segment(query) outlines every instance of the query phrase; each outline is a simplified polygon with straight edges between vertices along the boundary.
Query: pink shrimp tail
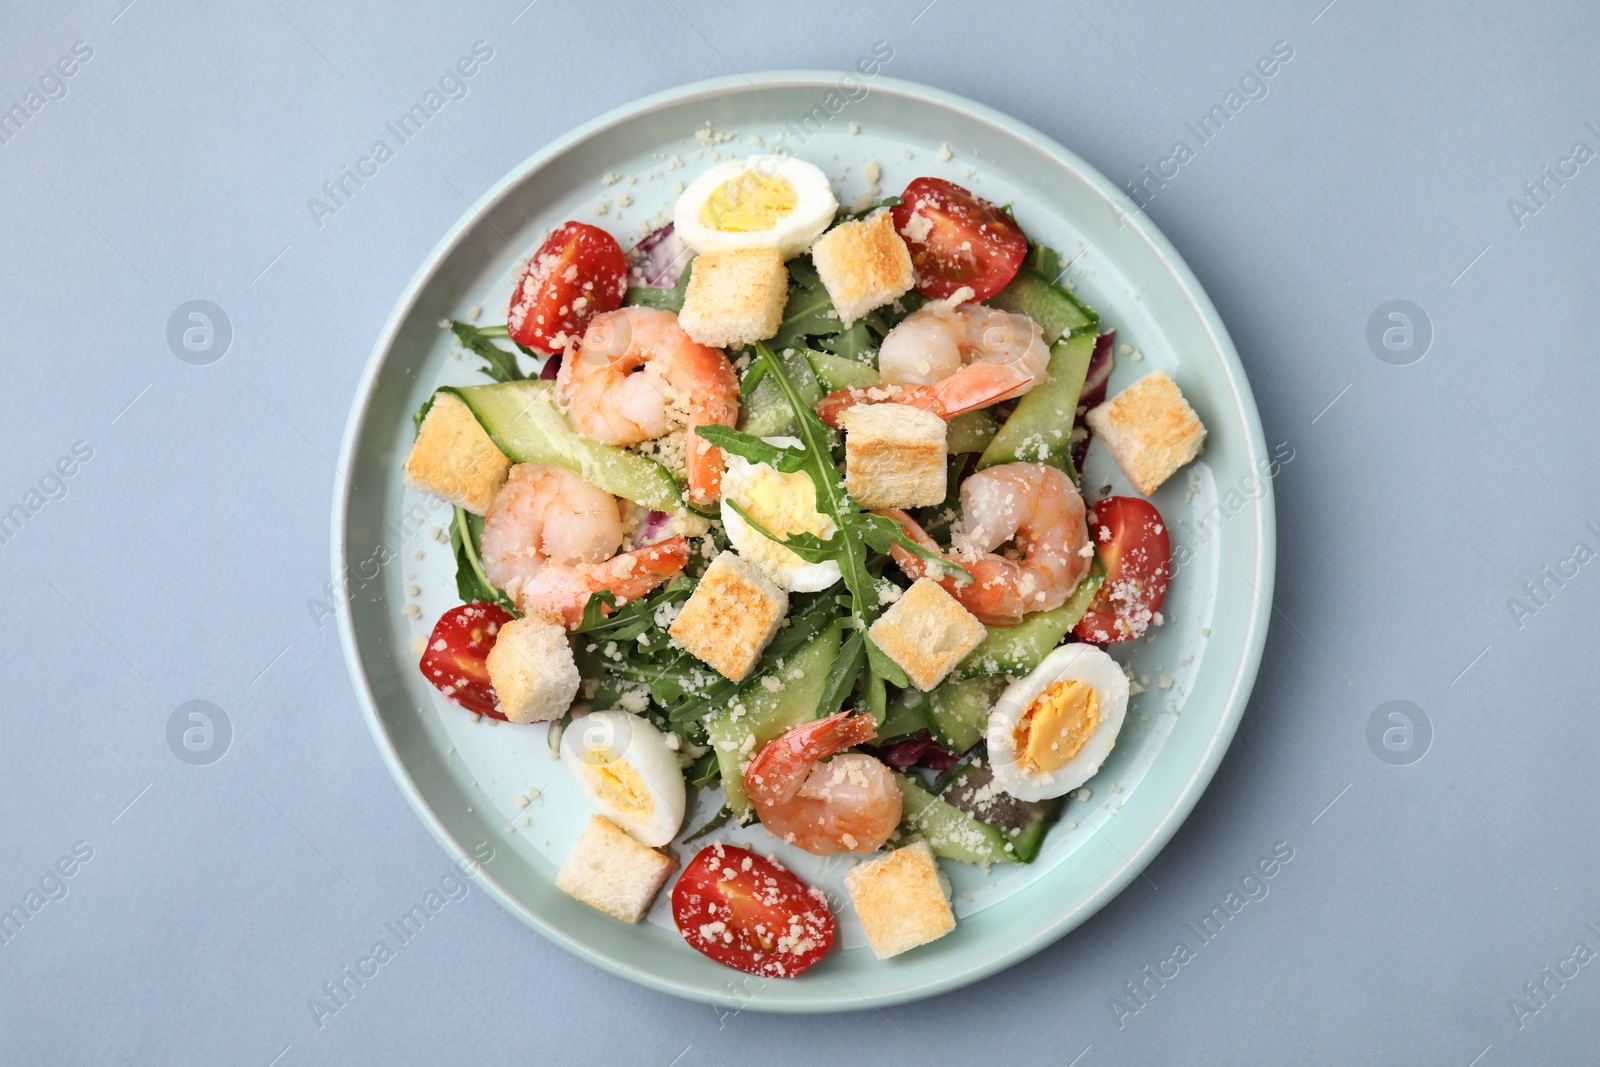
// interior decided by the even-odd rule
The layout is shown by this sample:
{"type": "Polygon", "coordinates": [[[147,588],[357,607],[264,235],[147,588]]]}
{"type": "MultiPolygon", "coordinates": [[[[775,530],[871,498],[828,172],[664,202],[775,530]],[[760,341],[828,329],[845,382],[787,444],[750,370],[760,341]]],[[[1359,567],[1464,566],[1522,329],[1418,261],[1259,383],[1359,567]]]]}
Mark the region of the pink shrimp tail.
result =
{"type": "Polygon", "coordinates": [[[930,385],[856,387],[831,393],[818,403],[816,410],[820,418],[830,426],[839,427],[844,412],[860,404],[897,403],[926,410],[946,420],[1020,396],[1035,384],[1035,377],[1019,367],[974,362],[946,379],[930,385]]]}
{"type": "Polygon", "coordinates": [[[762,805],[783,804],[797,793],[817,761],[873,739],[878,728],[873,715],[854,715],[849,711],[841,711],[825,718],[797,726],[767,744],[744,772],[746,791],[762,805]]]}

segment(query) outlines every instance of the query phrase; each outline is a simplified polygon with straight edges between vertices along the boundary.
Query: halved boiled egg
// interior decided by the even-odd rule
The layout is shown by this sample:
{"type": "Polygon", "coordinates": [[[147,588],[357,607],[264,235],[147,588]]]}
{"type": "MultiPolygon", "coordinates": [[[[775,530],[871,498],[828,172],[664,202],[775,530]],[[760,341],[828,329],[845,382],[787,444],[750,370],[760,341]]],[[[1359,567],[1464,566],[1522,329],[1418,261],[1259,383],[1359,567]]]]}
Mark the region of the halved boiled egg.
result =
{"type": "MultiPolygon", "coordinates": [[[[721,518],[730,543],[742,558],[757,565],[779,585],[792,592],[810,592],[824,590],[840,580],[843,574],[837,561],[808,562],[786,547],[763,535],[731,506],[736,503],[755,522],[781,539],[806,532],[828,540],[837,529],[832,519],[817,510],[814,481],[805,472],[783,473],[764,463],[755,463],[728,453],[722,484],[721,518]]],[[[768,443],[798,447],[802,442],[788,437],[765,438],[768,443]]]]}
{"type": "Polygon", "coordinates": [[[561,756],[563,765],[601,813],[642,844],[655,848],[671,841],[681,825],[685,811],[686,791],[682,771],[662,732],[642,717],[621,711],[601,711],[574,718],[562,733],[561,756]]]}
{"type": "Polygon", "coordinates": [[[992,770],[1000,787],[1019,800],[1038,801],[1061,796],[1094,777],[1111,751],[1124,720],[1129,693],[1128,681],[1119,664],[1102,650],[1092,644],[1074,643],[1052,650],[1027,677],[1008,686],[992,708],[985,733],[992,770]]]}
{"type": "Polygon", "coordinates": [[[814,164],[784,155],[761,155],[720,163],[696,178],[677,199],[673,232],[697,253],[777,246],[785,260],[804,252],[832,222],[838,205],[825,174],[814,164]]]}

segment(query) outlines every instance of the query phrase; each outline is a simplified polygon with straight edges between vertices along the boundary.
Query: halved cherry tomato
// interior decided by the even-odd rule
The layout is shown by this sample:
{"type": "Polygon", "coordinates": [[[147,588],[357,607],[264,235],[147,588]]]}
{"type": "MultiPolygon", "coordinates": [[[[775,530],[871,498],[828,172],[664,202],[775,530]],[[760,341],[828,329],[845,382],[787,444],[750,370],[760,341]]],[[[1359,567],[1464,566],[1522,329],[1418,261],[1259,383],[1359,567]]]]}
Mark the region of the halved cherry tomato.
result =
{"type": "Polygon", "coordinates": [[[516,342],[549,354],[564,349],[568,341],[580,338],[587,323],[594,315],[620,307],[627,289],[625,257],[616,240],[608,232],[584,223],[570,221],[557,228],[531,258],[513,294],[508,312],[508,333],[516,342]]]}
{"type": "Polygon", "coordinates": [[[494,645],[499,628],[513,619],[509,613],[494,603],[479,602],[455,607],[445,613],[433,628],[419,665],[424,677],[454,703],[473,712],[504,720],[497,697],[490,682],[486,665],[487,655],[494,645]]]}
{"type": "Polygon", "coordinates": [[[1171,555],[1169,534],[1160,513],[1147,501],[1132,497],[1108,497],[1091,507],[1086,518],[1090,535],[1107,573],[1093,604],[1073,632],[1083,640],[1102,644],[1119,642],[1141,636],[1158,615],[1168,587],[1171,555]]]}
{"type": "Polygon", "coordinates": [[[1027,254],[1027,240],[1015,221],[993,204],[952,183],[937,178],[919,177],[910,182],[902,194],[902,203],[892,208],[895,228],[905,238],[910,252],[918,291],[934,299],[945,299],[964,286],[974,290],[973,301],[982,301],[998,293],[1014,278],[1027,254]]]}
{"type": "Polygon", "coordinates": [[[718,842],[703,849],[685,868],[672,891],[674,920],[688,944],[716,962],[750,973],[775,978],[796,976],[820,961],[835,937],[835,924],[823,894],[777,863],[747,849],[718,842]]]}

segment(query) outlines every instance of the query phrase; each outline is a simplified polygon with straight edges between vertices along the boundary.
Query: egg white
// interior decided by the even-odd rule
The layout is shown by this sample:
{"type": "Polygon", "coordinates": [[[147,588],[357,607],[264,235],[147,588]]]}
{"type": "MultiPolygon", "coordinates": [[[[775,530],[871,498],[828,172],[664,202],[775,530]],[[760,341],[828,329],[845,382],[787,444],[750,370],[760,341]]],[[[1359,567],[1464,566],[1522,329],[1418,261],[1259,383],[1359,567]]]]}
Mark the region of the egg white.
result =
{"type": "MultiPolygon", "coordinates": [[[[775,471],[769,464],[751,462],[739,456],[728,454],[722,485],[721,519],[730,543],[740,556],[762,568],[778,585],[791,592],[814,592],[829,588],[843,577],[840,565],[831,560],[811,564],[760,533],[731,507],[729,501],[748,508],[748,502],[744,494],[754,479],[764,472],[775,471]]],[[[798,439],[787,437],[764,438],[770,444],[798,447],[801,443],[798,439]]]]}
{"type": "Polygon", "coordinates": [[[697,253],[777,246],[786,260],[808,250],[816,238],[831,224],[839,205],[822,170],[808,161],[781,155],[761,155],[716,164],[689,184],[676,203],[673,232],[697,253]],[[701,208],[716,189],[751,169],[786,181],[796,194],[796,206],[767,230],[736,232],[716,230],[700,221],[701,208]]]}
{"type": "Polygon", "coordinates": [[[685,781],[676,757],[661,731],[640,716],[620,711],[601,711],[574,718],[562,733],[561,758],[563,766],[601,813],[642,844],[656,848],[671,841],[682,824],[686,803],[685,781]],[[648,793],[648,810],[641,812],[621,808],[608,796],[601,768],[620,762],[636,774],[648,793]]]}
{"type": "Polygon", "coordinates": [[[1092,644],[1074,643],[1052,650],[1028,676],[1008,686],[990,712],[985,736],[992,770],[1002,789],[1020,800],[1037,801],[1059,797],[1084,784],[1097,773],[1113,747],[1125,719],[1129,690],[1128,681],[1119,664],[1102,650],[1092,644]],[[1099,725],[1075,756],[1055,772],[1041,773],[1025,771],[1018,762],[1014,731],[1023,714],[1050,685],[1063,680],[1079,680],[1095,691],[1100,717],[1099,725]]]}

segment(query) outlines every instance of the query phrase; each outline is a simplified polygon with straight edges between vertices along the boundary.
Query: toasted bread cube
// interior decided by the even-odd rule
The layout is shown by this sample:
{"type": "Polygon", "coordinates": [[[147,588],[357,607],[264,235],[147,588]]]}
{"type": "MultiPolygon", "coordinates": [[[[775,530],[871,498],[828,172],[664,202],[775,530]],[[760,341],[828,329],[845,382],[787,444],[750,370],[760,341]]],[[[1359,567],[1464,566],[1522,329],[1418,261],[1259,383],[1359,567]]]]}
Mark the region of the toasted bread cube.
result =
{"type": "Polygon", "coordinates": [[[729,679],[737,682],[746,677],[782,624],[788,610],[788,594],[759,567],[726,550],[713,561],[669,628],[670,634],[692,654],[729,679]]]}
{"type": "Polygon", "coordinates": [[[1086,422],[1115,461],[1142,494],[1150,496],[1168,477],[1198,455],[1207,431],[1166,371],[1154,371],[1087,413],[1086,422]]]}
{"type": "Polygon", "coordinates": [[[772,337],[781,325],[787,296],[788,275],[779,250],[773,247],[703,253],[694,259],[678,322],[693,340],[700,344],[719,348],[736,347],[772,337]]]}
{"type": "Polygon", "coordinates": [[[494,443],[465,402],[451,393],[438,393],[424,419],[404,468],[405,483],[478,515],[485,515],[507,477],[512,462],[494,443]]]}
{"type": "Polygon", "coordinates": [[[565,628],[558,622],[542,616],[528,616],[510,621],[501,626],[486,660],[486,669],[504,715],[514,724],[558,719],[570,709],[581,681],[565,628]]]}
{"type": "Polygon", "coordinates": [[[910,254],[905,243],[894,228],[893,215],[888,211],[881,211],[868,218],[849,221],[834,227],[815,242],[812,249],[813,262],[843,324],[847,327],[867,313],[900,297],[913,287],[915,280],[910,254]]]}
{"type": "Polygon", "coordinates": [[[590,820],[574,848],[557,875],[556,886],[573,897],[624,922],[636,924],[644,918],[659,891],[678,864],[675,857],[639,843],[604,817],[595,814],[590,820]]]}
{"type": "Polygon", "coordinates": [[[844,411],[839,422],[846,431],[846,488],[852,499],[867,509],[933,506],[945,501],[947,476],[947,422],[938,416],[910,405],[887,404],[859,404],[844,411]]]}
{"type": "Polygon", "coordinates": [[[932,578],[924,577],[916,581],[868,630],[868,637],[906,673],[913,685],[924,692],[935,688],[954,667],[983,640],[987,633],[986,627],[932,578]]]}
{"type": "Polygon", "coordinates": [[[949,900],[949,888],[927,841],[919,841],[853,867],[846,874],[846,886],[870,946],[879,959],[886,959],[942,937],[955,928],[956,922],[949,900]]]}

